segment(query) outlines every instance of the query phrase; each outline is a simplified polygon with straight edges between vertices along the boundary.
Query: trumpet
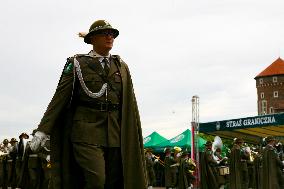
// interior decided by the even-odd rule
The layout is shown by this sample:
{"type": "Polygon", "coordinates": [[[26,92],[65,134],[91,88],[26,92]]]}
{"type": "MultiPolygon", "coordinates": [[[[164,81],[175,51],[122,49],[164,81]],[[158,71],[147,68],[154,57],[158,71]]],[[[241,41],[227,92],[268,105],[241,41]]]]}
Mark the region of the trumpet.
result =
{"type": "Polygon", "coordinates": [[[165,166],[164,160],[163,162],[160,158],[161,157],[155,156],[157,155],[152,154],[152,156],[157,162],[163,166],[165,166]]]}

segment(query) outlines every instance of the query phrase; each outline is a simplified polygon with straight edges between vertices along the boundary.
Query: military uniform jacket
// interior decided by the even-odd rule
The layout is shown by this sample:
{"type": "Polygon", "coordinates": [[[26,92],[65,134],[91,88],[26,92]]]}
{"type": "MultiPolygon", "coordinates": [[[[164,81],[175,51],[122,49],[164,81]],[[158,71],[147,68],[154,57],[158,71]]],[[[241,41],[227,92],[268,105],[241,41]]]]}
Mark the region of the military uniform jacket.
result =
{"type": "Polygon", "coordinates": [[[231,150],[230,159],[229,167],[230,173],[229,177],[230,189],[241,189],[241,185],[242,181],[241,178],[241,174],[243,167],[241,163],[241,150],[239,146],[235,144],[231,150]]]}
{"type": "Polygon", "coordinates": [[[263,153],[263,168],[262,187],[265,188],[282,189],[284,188],[283,183],[283,176],[281,170],[282,168],[283,170],[283,165],[279,158],[275,148],[270,145],[268,145],[264,148],[263,153]]]}
{"type": "MultiPolygon", "coordinates": [[[[72,163],[72,152],[70,140],[73,142],[85,142],[104,146],[115,147],[120,146],[121,150],[124,181],[124,189],[145,189],[147,185],[147,173],[145,164],[142,133],[139,113],[130,74],[127,65],[117,56],[113,55],[111,58],[111,66],[108,77],[113,88],[108,91],[108,99],[114,104],[120,104],[121,109],[119,111],[105,112],[100,112],[85,105],[90,102],[90,104],[105,100],[104,96],[94,99],[86,95],[82,89],[82,86],[78,83],[73,58],[68,59],[54,95],[37,129],[51,136],[51,163],[54,170],[55,178],[54,182],[56,186],[55,189],[60,188],[75,188],[76,184],[71,183],[77,180],[74,179],[76,172],[72,163]]],[[[98,63],[97,59],[86,54],[77,56],[86,85],[92,92],[96,92],[101,88],[104,81],[100,75],[102,68],[98,63]]]]}
{"type": "Polygon", "coordinates": [[[218,172],[216,170],[217,163],[216,160],[213,159],[213,153],[211,150],[205,149],[206,150],[202,153],[201,154],[200,162],[201,172],[201,189],[219,189],[217,177],[218,172]]]}

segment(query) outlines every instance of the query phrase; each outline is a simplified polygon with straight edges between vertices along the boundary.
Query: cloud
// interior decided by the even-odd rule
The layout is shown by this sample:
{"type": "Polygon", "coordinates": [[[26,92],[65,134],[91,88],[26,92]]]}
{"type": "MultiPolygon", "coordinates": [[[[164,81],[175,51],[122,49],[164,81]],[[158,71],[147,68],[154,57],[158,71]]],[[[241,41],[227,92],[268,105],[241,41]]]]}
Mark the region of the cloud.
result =
{"type": "Polygon", "coordinates": [[[92,47],[85,44],[76,34],[81,31],[88,31],[90,24],[97,19],[106,19],[115,27],[119,28],[120,34],[111,53],[120,55],[128,64],[131,72],[140,111],[144,136],[154,131],[159,131],[168,137],[172,137],[189,127],[191,120],[191,97],[197,94],[200,98],[200,121],[204,122],[257,115],[255,76],[280,56],[284,56],[283,51],[284,40],[282,36],[284,32],[284,27],[282,23],[284,2],[277,0],[268,1],[262,0],[203,1],[183,0],[132,1],[128,0],[117,1],[111,0],[97,2],[88,0],[82,2],[74,1],[45,1],[28,0],[19,2],[11,1],[4,1],[1,5],[0,19],[1,61],[0,79],[1,93],[0,128],[6,136],[14,136],[23,131],[27,130],[31,131],[40,120],[54,92],[66,58],[77,53],[87,53],[92,47]]]}

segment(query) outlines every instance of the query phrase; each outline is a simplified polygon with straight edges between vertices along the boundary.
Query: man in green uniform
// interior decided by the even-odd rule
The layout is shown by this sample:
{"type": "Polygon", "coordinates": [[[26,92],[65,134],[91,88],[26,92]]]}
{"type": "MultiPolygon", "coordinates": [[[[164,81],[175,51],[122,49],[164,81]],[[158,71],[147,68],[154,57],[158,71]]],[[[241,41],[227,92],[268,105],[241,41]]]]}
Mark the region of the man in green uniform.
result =
{"type": "Polygon", "coordinates": [[[265,139],[267,144],[263,151],[263,170],[262,187],[265,188],[282,189],[284,188],[283,181],[283,175],[282,170],[284,166],[277,153],[275,147],[276,141],[273,137],[269,136],[265,139]]]}
{"type": "Polygon", "coordinates": [[[173,156],[171,154],[171,149],[169,148],[167,148],[164,150],[165,154],[164,164],[165,172],[165,185],[166,189],[172,189],[176,186],[177,180],[177,175],[176,166],[172,166],[175,165],[177,163],[173,156]]]}
{"type": "Polygon", "coordinates": [[[230,189],[248,189],[248,176],[247,161],[248,157],[247,156],[244,152],[244,150],[242,147],[243,143],[244,143],[243,139],[239,138],[237,138],[234,140],[234,144],[231,150],[229,168],[230,172],[229,181],[230,189]]]}
{"type": "Polygon", "coordinates": [[[152,150],[150,149],[145,149],[145,153],[146,167],[147,171],[148,185],[148,189],[152,189],[156,182],[156,178],[154,170],[154,164],[152,150]]]}
{"type": "Polygon", "coordinates": [[[201,175],[201,189],[218,189],[219,187],[218,181],[217,178],[218,174],[217,169],[216,170],[218,164],[216,160],[213,157],[212,147],[212,143],[211,141],[207,141],[205,145],[206,147],[204,151],[205,152],[202,152],[200,157],[201,175]]]}
{"type": "Polygon", "coordinates": [[[181,156],[179,169],[178,188],[179,189],[191,189],[193,186],[195,179],[194,174],[193,174],[196,168],[196,164],[194,162],[190,157],[189,159],[189,152],[185,151],[183,151],[181,156]]]}
{"type": "Polygon", "coordinates": [[[66,188],[70,189],[74,188],[97,189],[117,189],[121,188],[128,189],[145,189],[147,186],[143,142],[139,113],[128,66],[122,60],[118,55],[112,55],[109,53],[113,46],[114,39],[119,35],[119,31],[104,20],[98,20],[92,24],[87,34],[83,35],[84,42],[93,46],[93,50],[87,54],[79,54],[68,59],[59,82],[57,89],[39,125],[32,143],[32,149],[36,150],[47,135],[50,135],[51,149],[51,165],[55,175],[53,180],[54,188],[66,188]]]}

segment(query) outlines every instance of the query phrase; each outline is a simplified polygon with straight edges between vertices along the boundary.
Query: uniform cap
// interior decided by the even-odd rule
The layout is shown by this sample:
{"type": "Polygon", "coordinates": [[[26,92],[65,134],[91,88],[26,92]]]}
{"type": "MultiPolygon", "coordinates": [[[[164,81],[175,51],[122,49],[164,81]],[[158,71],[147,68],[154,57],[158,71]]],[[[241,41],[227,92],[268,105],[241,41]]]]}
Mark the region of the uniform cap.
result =
{"type": "Polygon", "coordinates": [[[175,146],[174,149],[175,152],[181,152],[182,150],[183,149],[177,146],[175,146]]]}
{"type": "Polygon", "coordinates": [[[164,153],[170,153],[171,152],[170,148],[165,148],[164,151],[164,153]]]}
{"type": "Polygon", "coordinates": [[[21,135],[19,136],[20,140],[23,136],[27,136],[28,139],[29,137],[30,136],[26,133],[25,132],[21,133],[21,135]]]}
{"type": "Polygon", "coordinates": [[[244,140],[240,138],[235,138],[234,141],[235,144],[239,144],[244,142],[244,140]]]}
{"type": "Polygon", "coordinates": [[[91,44],[91,40],[90,37],[95,34],[98,34],[100,31],[105,30],[112,30],[114,34],[114,38],[115,38],[119,35],[119,31],[111,26],[107,21],[103,20],[98,20],[96,21],[90,26],[89,31],[85,36],[84,38],[84,42],[88,44],[91,44]]]}
{"type": "Polygon", "coordinates": [[[12,138],[10,141],[10,143],[17,142],[18,142],[16,138],[12,138]]]}
{"type": "Polygon", "coordinates": [[[268,144],[270,141],[275,141],[277,139],[273,138],[275,137],[269,136],[268,137],[267,136],[265,140],[268,144]]]}
{"type": "Polygon", "coordinates": [[[207,141],[205,145],[206,146],[212,146],[212,142],[211,141],[207,141]]]}

